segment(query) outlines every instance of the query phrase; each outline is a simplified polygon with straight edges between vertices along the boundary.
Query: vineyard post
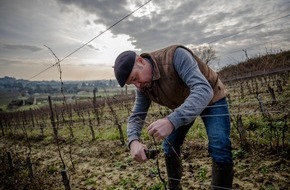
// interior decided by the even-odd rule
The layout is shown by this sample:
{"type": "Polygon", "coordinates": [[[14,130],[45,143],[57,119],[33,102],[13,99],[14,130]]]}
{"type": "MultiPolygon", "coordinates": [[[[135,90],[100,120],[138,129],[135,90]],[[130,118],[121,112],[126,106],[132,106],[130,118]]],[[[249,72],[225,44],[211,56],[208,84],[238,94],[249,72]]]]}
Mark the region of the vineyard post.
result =
{"type": "Polygon", "coordinates": [[[247,140],[247,136],[246,138],[247,134],[246,129],[244,128],[242,120],[242,117],[239,113],[237,116],[237,129],[239,133],[241,143],[241,147],[244,149],[248,149],[249,148],[249,144],[247,140]]]}
{"type": "Polygon", "coordinates": [[[93,93],[93,104],[95,117],[97,120],[98,125],[100,125],[100,120],[99,111],[97,107],[96,98],[96,96],[97,88],[94,88],[93,93]]]}
{"type": "Polygon", "coordinates": [[[265,108],[264,104],[261,98],[260,99],[259,94],[260,93],[256,92],[256,97],[259,102],[259,106],[263,116],[266,117],[269,115],[269,114],[265,108]]]}
{"type": "Polygon", "coordinates": [[[276,82],[278,94],[282,94],[283,91],[282,82],[279,78],[277,81],[276,79],[276,82]]]}
{"type": "Polygon", "coordinates": [[[92,135],[92,140],[93,142],[96,138],[95,139],[95,134],[92,123],[90,115],[90,111],[88,109],[88,113],[89,125],[92,135]]]}
{"type": "MultiPolygon", "coordinates": [[[[62,177],[63,179],[63,183],[65,187],[66,190],[71,190],[70,183],[69,178],[68,180],[67,174],[66,167],[61,154],[60,149],[58,138],[58,136],[54,119],[53,114],[52,106],[51,101],[50,95],[49,97],[49,103],[50,107],[52,124],[54,129],[54,133],[56,138],[56,141],[60,158],[62,162],[63,166],[64,169],[61,172],[62,177]]],[[[50,50],[57,60],[57,66],[59,70],[60,74],[61,86],[61,90],[65,103],[65,97],[63,91],[62,70],[61,72],[60,60],[59,59],[51,49],[47,46],[44,47],[46,47],[50,50]]],[[[63,118],[64,120],[64,117],[63,118]]]]}
{"type": "Polygon", "coordinates": [[[32,165],[30,156],[28,154],[27,158],[26,156],[27,166],[29,170],[29,176],[32,180],[34,177],[34,175],[32,165]]]}
{"type": "Polygon", "coordinates": [[[70,182],[68,177],[66,169],[63,169],[61,172],[61,173],[63,180],[63,185],[65,186],[65,190],[71,190],[70,182]]]}
{"type": "Polygon", "coordinates": [[[56,127],[55,118],[54,120],[54,115],[52,107],[51,97],[49,95],[48,97],[49,104],[50,110],[50,117],[53,130],[53,132],[54,136],[53,136],[56,141],[57,141],[58,132],[56,127]]]}
{"type": "Polygon", "coordinates": [[[14,173],[14,168],[13,161],[12,157],[11,152],[7,151],[9,152],[6,152],[8,157],[9,169],[9,173],[12,174],[14,173]]]}
{"type": "Polygon", "coordinates": [[[50,110],[51,116],[51,122],[53,129],[54,134],[54,138],[56,142],[58,150],[59,156],[62,162],[63,166],[64,169],[61,172],[62,177],[63,179],[63,183],[65,187],[66,190],[71,190],[69,179],[68,180],[67,174],[66,167],[60,151],[60,149],[58,137],[58,133],[55,122],[54,117],[52,106],[51,98],[52,97],[48,96],[50,110]]]}
{"type": "Polygon", "coordinates": [[[274,89],[269,86],[271,85],[268,85],[268,92],[270,93],[272,100],[272,105],[275,105],[277,103],[275,94],[274,89]]]}
{"type": "Polygon", "coordinates": [[[258,99],[260,108],[262,113],[262,116],[266,119],[268,120],[268,125],[270,128],[270,140],[269,138],[270,143],[270,147],[273,148],[273,143],[272,145],[273,141],[272,143],[273,139],[273,136],[275,136],[276,143],[276,147],[280,146],[279,145],[279,136],[277,130],[274,125],[272,119],[271,115],[269,113],[265,107],[265,106],[261,98],[260,98],[258,93],[257,92],[256,98],[258,99]]]}
{"type": "Polygon", "coordinates": [[[112,103],[112,101],[107,99],[107,103],[112,113],[113,118],[114,116],[115,124],[117,125],[120,137],[120,140],[123,146],[125,143],[124,137],[121,124],[120,125],[119,120],[115,111],[113,108],[112,103]]]}

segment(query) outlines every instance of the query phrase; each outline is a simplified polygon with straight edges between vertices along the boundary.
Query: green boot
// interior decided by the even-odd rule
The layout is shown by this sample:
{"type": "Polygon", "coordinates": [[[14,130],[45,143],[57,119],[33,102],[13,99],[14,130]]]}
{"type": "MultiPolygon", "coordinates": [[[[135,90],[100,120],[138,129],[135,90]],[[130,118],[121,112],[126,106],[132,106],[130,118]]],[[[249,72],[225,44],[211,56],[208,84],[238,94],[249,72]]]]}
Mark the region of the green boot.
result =
{"type": "Polygon", "coordinates": [[[180,158],[176,155],[165,155],[166,169],[167,169],[168,183],[169,187],[167,188],[170,190],[182,190],[181,182],[182,172],[182,164],[180,158]]]}
{"type": "Polygon", "coordinates": [[[228,190],[232,189],[233,177],[233,164],[217,164],[217,163],[213,161],[212,166],[212,190],[228,190]]]}

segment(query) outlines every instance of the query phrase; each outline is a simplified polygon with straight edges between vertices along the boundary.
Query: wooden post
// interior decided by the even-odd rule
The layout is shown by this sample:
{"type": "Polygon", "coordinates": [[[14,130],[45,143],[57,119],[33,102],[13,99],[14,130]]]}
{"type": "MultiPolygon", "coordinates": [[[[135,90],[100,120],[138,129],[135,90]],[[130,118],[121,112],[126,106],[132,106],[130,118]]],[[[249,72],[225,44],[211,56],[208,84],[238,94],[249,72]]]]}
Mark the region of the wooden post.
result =
{"type": "Polygon", "coordinates": [[[95,137],[95,133],[93,127],[93,126],[90,115],[90,111],[88,110],[89,124],[90,129],[92,134],[92,140],[93,142],[96,138],[95,137]]]}
{"type": "Polygon", "coordinates": [[[26,161],[27,161],[27,165],[29,172],[29,176],[31,179],[34,178],[34,175],[31,161],[30,156],[27,156],[26,161]]]}
{"type": "Polygon", "coordinates": [[[269,117],[269,114],[265,107],[263,102],[261,98],[260,98],[258,93],[257,92],[256,97],[259,102],[259,106],[263,116],[265,117],[269,117]]]}
{"type": "Polygon", "coordinates": [[[9,169],[9,173],[12,174],[13,174],[14,170],[13,160],[12,157],[11,152],[6,152],[8,157],[9,169]]]}
{"type": "Polygon", "coordinates": [[[52,107],[51,97],[49,95],[48,98],[50,110],[50,117],[53,130],[54,138],[56,141],[58,137],[58,132],[56,127],[55,118],[54,120],[54,115],[52,107]]]}
{"type": "Polygon", "coordinates": [[[100,116],[99,109],[97,107],[96,96],[97,88],[94,88],[93,93],[93,104],[95,117],[97,120],[98,125],[100,125],[100,116]]]}
{"type": "Polygon", "coordinates": [[[61,171],[61,173],[63,180],[62,180],[65,187],[65,190],[71,190],[70,182],[68,177],[66,169],[65,169],[61,171]]]}
{"type": "Polygon", "coordinates": [[[268,91],[270,94],[272,98],[272,105],[274,105],[278,102],[276,102],[276,98],[274,89],[269,86],[268,87],[268,91]]]}
{"type": "Polygon", "coordinates": [[[282,94],[283,91],[282,82],[279,78],[276,82],[278,94],[282,94]]]}
{"type": "Polygon", "coordinates": [[[249,148],[249,144],[247,140],[247,135],[246,130],[243,125],[242,118],[242,116],[238,114],[237,117],[237,127],[239,134],[241,143],[241,147],[244,149],[248,149],[249,148]]]}

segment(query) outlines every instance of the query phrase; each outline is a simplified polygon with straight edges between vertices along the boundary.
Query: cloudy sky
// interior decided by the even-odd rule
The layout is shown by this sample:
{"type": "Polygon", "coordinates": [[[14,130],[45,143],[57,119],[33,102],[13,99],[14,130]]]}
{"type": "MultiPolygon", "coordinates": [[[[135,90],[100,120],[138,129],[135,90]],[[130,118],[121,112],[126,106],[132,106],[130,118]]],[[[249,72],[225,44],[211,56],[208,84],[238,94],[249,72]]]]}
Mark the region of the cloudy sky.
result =
{"type": "Polygon", "coordinates": [[[237,0],[233,1],[225,0],[150,0],[86,0],[0,0],[0,77],[9,76],[19,79],[36,80],[59,80],[60,73],[55,64],[58,58],[61,62],[62,80],[87,80],[110,79],[114,78],[112,66],[116,57],[119,53],[128,49],[137,51],[137,53],[150,51],[174,44],[180,44],[192,47],[211,45],[217,53],[217,58],[210,66],[216,70],[230,64],[235,64],[245,59],[245,49],[249,57],[290,49],[290,0],[237,0]],[[145,5],[129,16],[128,15],[142,5],[145,5]]]}

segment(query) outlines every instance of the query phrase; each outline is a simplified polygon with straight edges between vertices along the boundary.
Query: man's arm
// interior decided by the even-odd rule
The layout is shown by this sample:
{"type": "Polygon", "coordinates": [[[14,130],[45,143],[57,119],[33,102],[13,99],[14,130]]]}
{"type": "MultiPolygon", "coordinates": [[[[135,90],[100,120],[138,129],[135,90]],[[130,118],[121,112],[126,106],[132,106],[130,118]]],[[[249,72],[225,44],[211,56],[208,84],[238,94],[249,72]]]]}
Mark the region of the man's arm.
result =
{"type": "Polygon", "coordinates": [[[185,83],[190,89],[190,93],[184,103],[177,108],[167,117],[173,125],[176,130],[179,127],[187,124],[191,122],[204,110],[211,100],[213,96],[213,90],[209,83],[200,70],[197,63],[193,57],[186,49],[182,48],[177,48],[174,55],[174,62],[173,64],[175,69],[179,76],[185,83]]]}
{"type": "Polygon", "coordinates": [[[129,145],[134,140],[139,140],[141,135],[141,134],[145,119],[147,115],[148,110],[151,103],[151,100],[144,95],[141,91],[137,90],[136,91],[136,96],[134,104],[133,110],[130,116],[129,116],[127,128],[128,144],[129,145]]]}
{"type": "Polygon", "coordinates": [[[191,122],[201,113],[211,100],[213,96],[213,91],[210,85],[207,80],[200,71],[198,66],[195,60],[191,54],[186,50],[182,48],[177,48],[174,55],[174,61],[173,65],[176,71],[179,76],[190,89],[190,93],[184,103],[177,108],[170,114],[166,117],[158,120],[152,123],[148,128],[148,133],[158,139],[163,139],[167,137],[174,129],[178,129],[178,127],[188,124],[191,122]]]}
{"type": "Polygon", "coordinates": [[[133,110],[131,115],[129,116],[127,128],[128,144],[133,159],[139,162],[143,162],[147,160],[147,158],[145,154],[144,149],[146,149],[146,146],[139,141],[144,123],[149,107],[151,103],[151,100],[144,95],[141,91],[137,90],[136,91],[136,98],[134,104],[133,110]]]}

